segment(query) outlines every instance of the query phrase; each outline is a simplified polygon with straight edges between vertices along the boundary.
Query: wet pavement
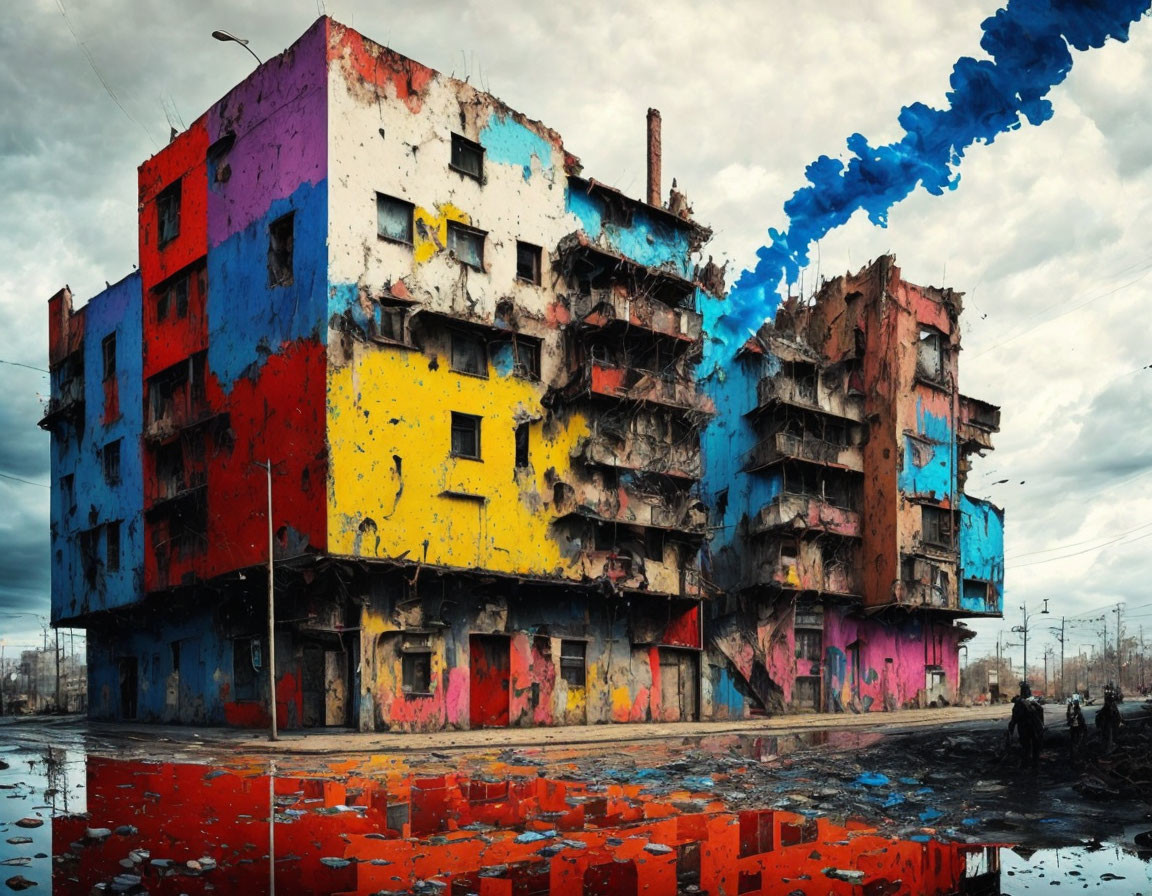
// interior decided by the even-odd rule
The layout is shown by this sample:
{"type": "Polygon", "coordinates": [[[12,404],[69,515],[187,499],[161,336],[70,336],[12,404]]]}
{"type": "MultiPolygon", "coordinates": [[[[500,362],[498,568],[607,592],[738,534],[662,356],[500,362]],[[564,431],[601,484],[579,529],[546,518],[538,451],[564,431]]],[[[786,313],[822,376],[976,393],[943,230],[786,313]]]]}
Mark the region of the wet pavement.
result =
{"type": "Polygon", "coordinates": [[[707,733],[618,744],[576,743],[337,755],[236,752],[233,744],[189,737],[177,743],[116,738],[78,723],[0,724],[0,892],[201,894],[324,893],[420,893],[450,896],[536,896],[540,894],[911,894],[1052,892],[1053,886],[1100,893],[1152,893],[1149,803],[1116,789],[1116,768],[1128,773],[1144,744],[1143,721],[1132,718],[1115,756],[1098,756],[1092,743],[1079,767],[1072,770],[1055,724],[1039,769],[1021,768],[998,723],[984,722],[925,730],[823,729],[778,733],[707,733]]]}

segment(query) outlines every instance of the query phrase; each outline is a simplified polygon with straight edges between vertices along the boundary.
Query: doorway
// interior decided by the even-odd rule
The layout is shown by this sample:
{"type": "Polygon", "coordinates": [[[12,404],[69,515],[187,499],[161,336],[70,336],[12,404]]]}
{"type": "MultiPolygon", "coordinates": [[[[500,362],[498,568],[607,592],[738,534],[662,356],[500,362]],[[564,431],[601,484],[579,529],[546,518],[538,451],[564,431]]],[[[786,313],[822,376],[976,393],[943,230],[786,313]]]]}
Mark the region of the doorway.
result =
{"type": "Polygon", "coordinates": [[[339,727],[347,724],[348,710],[348,658],[342,649],[334,649],[329,643],[306,643],[302,650],[302,723],[304,728],[321,727],[339,727]]]}
{"type": "Polygon", "coordinates": [[[470,640],[470,727],[474,729],[486,727],[507,727],[509,723],[510,683],[510,637],[502,635],[471,635],[470,640]]]}
{"type": "Polygon", "coordinates": [[[118,660],[119,681],[120,715],[121,720],[135,720],[137,716],[138,672],[137,659],[133,657],[123,657],[118,660]]]}
{"type": "Polygon", "coordinates": [[[697,652],[681,649],[659,648],[661,701],[661,720],[670,722],[679,721],[697,721],[699,658],[697,652]]]}

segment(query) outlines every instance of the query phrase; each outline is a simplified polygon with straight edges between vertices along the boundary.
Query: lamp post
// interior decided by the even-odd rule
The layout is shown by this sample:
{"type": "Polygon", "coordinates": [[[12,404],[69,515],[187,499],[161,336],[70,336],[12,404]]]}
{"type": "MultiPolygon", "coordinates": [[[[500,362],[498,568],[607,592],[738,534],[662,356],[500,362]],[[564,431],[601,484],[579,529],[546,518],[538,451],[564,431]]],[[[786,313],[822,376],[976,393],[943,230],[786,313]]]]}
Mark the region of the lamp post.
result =
{"type": "MultiPolygon", "coordinates": [[[[1028,680],[1028,669],[1027,662],[1029,619],[1038,613],[1028,614],[1026,602],[1020,606],[1023,618],[1023,624],[1019,626],[1013,626],[1012,632],[1021,633],[1023,637],[1023,667],[1022,682],[1026,684],[1028,680]]],[[[1044,607],[1038,614],[1048,614],[1047,603],[1047,598],[1044,601],[1044,607]]]]}
{"type": "Polygon", "coordinates": [[[267,475],[267,511],[268,533],[267,575],[268,589],[267,602],[268,654],[266,662],[268,667],[269,704],[270,726],[269,738],[272,742],[278,740],[275,675],[274,602],[274,541],[272,493],[271,462],[268,458],[265,463],[253,462],[256,466],[264,468],[267,475]]]}
{"type": "Polygon", "coordinates": [[[218,41],[227,42],[234,42],[244,47],[256,60],[258,64],[262,64],[262,60],[254,53],[248,45],[249,41],[234,35],[227,31],[223,30],[214,30],[211,36],[218,41]]]}

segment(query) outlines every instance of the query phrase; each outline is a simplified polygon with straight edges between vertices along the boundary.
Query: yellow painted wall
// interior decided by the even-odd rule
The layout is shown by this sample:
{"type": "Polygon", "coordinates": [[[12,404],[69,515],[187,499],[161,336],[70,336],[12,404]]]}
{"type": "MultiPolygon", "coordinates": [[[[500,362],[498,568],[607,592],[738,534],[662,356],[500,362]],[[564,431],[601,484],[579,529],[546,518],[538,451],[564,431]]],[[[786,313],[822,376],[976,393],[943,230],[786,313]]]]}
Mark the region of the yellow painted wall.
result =
{"type": "Polygon", "coordinates": [[[580,578],[583,571],[563,556],[552,532],[551,489],[543,479],[550,467],[563,477],[570,468],[573,444],[589,432],[586,417],[576,413],[545,437],[540,403],[542,384],[514,376],[499,376],[490,367],[488,379],[451,371],[446,341],[422,352],[354,342],[350,364],[330,363],[328,383],[329,497],[328,545],[332,554],[394,558],[495,571],[580,578]],[[481,461],[450,456],[452,411],[481,416],[481,461]],[[530,468],[516,474],[514,435],[519,420],[536,417],[530,425],[530,468]],[[445,496],[445,491],[466,494],[478,499],[445,496]]]}

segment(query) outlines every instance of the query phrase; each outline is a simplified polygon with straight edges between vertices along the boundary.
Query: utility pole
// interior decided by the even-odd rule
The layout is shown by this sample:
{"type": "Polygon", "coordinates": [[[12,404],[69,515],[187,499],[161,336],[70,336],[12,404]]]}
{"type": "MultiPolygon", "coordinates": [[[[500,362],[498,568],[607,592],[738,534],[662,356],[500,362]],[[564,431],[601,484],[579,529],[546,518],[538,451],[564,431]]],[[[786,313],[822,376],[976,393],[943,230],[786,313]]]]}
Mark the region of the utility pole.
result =
{"type": "Polygon", "coordinates": [[[56,711],[58,714],[61,710],[61,691],[60,668],[60,649],[59,628],[55,628],[55,662],[56,680],[55,693],[56,711]]]}
{"type": "Polygon", "coordinates": [[[255,464],[265,468],[267,476],[268,563],[267,577],[268,581],[267,614],[268,634],[268,655],[267,659],[268,671],[270,728],[270,741],[278,740],[277,719],[275,669],[274,608],[274,539],[272,493],[271,462],[269,457],[265,464],[255,464]]]}
{"type": "Polygon", "coordinates": [[[1121,655],[1122,612],[1123,603],[1117,603],[1114,611],[1117,615],[1116,642],[1116,688],[1121,689],[1121,676],[1122,672],[1121,655]]]}

